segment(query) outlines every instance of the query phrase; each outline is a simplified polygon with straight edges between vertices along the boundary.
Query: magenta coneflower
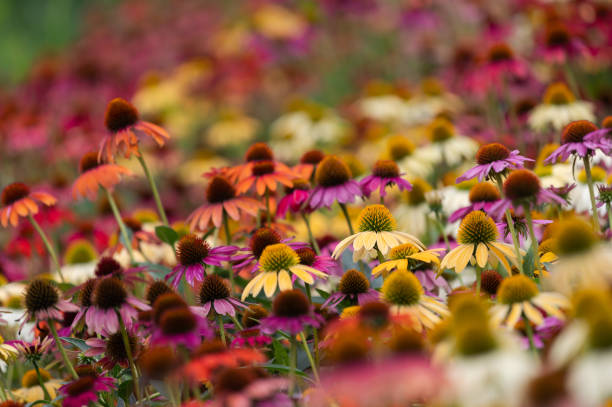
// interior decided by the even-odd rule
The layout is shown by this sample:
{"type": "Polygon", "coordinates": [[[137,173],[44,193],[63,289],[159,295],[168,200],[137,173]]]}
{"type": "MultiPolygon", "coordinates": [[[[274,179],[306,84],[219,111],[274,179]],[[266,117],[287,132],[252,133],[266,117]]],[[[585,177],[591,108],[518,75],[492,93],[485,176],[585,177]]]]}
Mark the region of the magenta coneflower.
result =
{"type": "Polygon", "coordinates": [[[565,64],[570,59],[588,55],[588,47],[575,34],[571,33],[567,26],[559,22],[555,22],[547,26],[540,45],[536,51],[543,59],[549,62],[560,64],[565,64]]]}
{"type": "Polygon", "coordinates": [[[482,182],[471,187],[469,195],[470,205],[460,208],[451,214],[448,219],[451,224],[462,219],[469,213],[475,210],[482,210],[488,214],[493,205],[501,199],[498,188],[489,182],[482,182]]]}
{"type": "Polygon", "coordinates": [[[584,158],[592,155],[598,150],[606,152],[612,149],[612,143],[604,137],[599,137],[595,136],[587,137],[598,130],[597,126],[588,120],[579,120],[567,124],[562,133],[562,145],[553,152],[550,156],[546,158],[545,163],[551,164],[559,161],[565,161],[572,155],[584,158]]]}
{"type": "Polygon", "coordinates": [[[137,282],[143,280],[137,275],[146,269],[143,267],[136,267],[125,270],[118,261],[109,256],[102,256],[99,260],[96,266],[95,273],[96,278],[102,278],[113,277],[120,280],[129,286],[133,286],[137,282]]]}
{"type": "Polygon", "coordinates": [[[257,348],[257,349],[265,347],[270,344],[272,340],[271,336],[262,334],[259,328],[248,328],[240,331],[230,344],[232,348],[257,348]]]}
{"type": "Polygon", "coordinates": [[[190,349],[194,348],[200,344],[203,337],[210,338],[213,336],[213,332],[206,320],[192,311],[189,307],[181,307],[177,306],[163,311],[153,330],[151,337],[151,342],[156,345],[173,344],[173,345],[180,344],[190,349]]]}
{"type": "Polygon", "coordinates": [[[612,116],[606,116],[602,121],[601,128],[592,132],[585,136],[585,139],[589,141],[604,142],[610,143],[610,136],[612,136],[612,116]]]}
{"type": "Polygon", "coordinates": [[[98,280],[94,278],[90,278],[78,288],[78,312],[73,320],[71,325],[71,329],[74,330],[79,324],[79,323],[86,314],[89,308],[93,306],[92,298],[94,289],[96,284],[98,280]]]}
{"type": "Polygon", "coordinates": [[[76,312],[80,309],[76,305],[62,299],[57,289],[50,280],[36,279],[29,284],[25,292],[25,312],[21,326],[32,319],[37,321],[62,320],[64,312],[76,312]]]}
{"type": "Polygon", "coordinates": [[[298,248],[294,250],[298,255],[300,264],[306,265],[329,275],[342,275],[342,270],[340,264],[330,256],[326,255],[317,255],[315,251],[309,246],[298,248]]]}
{"type": "Polygon", "coordinates": [[[370,287],[370,284],[366,276],[361,272],[354,269],[350,269],[345,272],[340,281],[337,287],[338,291],[332,294],[325,302],[322,306],[324,307],[329,306],[336,308],[343,300],[347,299],[351,301],[352,305],[360,304],[361,305],[373,301],[377,301],[380,296],[378,292],[370,287]]]}
{"type": "Polygon", "coordinates": [[[406,190],[410,191],[412,189],[412,185],[407,180],[403,179],[398,166],[393,160],[378,160],[374,165],[371,175],[365,177],[359,182],[365,196],[369,197],[374,190],[378,189],[380,197],[384,197],[387,193],[385,189],[389,186],[397,185],[400,191],[406,190]]]}
{"type": "Polygon", "coordinates": [[[100,376],[93,366],[83,366],[75,367],[79,378],[64,385],[59,388],[59,392],[63,397],[62,402],[62,406],[67,407],[82,407],[98,400],[98,396],[100,392],[107,392],[115,388],[115,378],[100,376]]]}
{"type": "Polygon", "coordinates": [[[176,250],[176,255],[178,263],[166,277],[175,289],[178,285],[183,276],[191,286],[195,286],[196,282],[201,282],[204,277],[206,265],[218,266],[222,267],[222,262],[230,260],[230,256],[238,250],[233,246],[220,246],[212,249],[205,240],[193,234],[188,234],[179,240],[176,250]]]}
{"type": "Polygon", "coordinates": [[[292,335],[296,335],[304,330],[305,326],[319,327],[323,320],[320,316],[314,313],[313,308],[305,294],[302,291],[295,289],[280,291],[274,300],[273,305],[273,315],[265,318],[261,322],[261,330],[265,333],[272,334],[279,330],[285,331],[292,335]]]}
{"type": "Polygon", "coordinates": [[[246,305],[231,296],[230,288],[224,280],[219,276],[214,274],[205,277],[200,288],[199,298],[201,306],[196,308],[194,311],[202,313],[202,316],[207,317],[211,311],[219,315],[225,315],[236,316],[236,308],[247,308],[246,305]]]}
{"type": "Polygon", "coordinates": [[[309,203],[310,208],[317,209],[323,207],[330,207],[336,201],[341,204],[352,203],[356,197],[361,197],[362,193],[361,188],[357,182],[351,179],[352,175],[351,171],[347,164],[338,157],[332,155],[324,158],[319,164],[316,169],[315,178],[317,185],[312,192],[309,203]]]}
{"type": "Polygon", "coordinates": [[[288,211],[292,213],[301,213],[310,212],[311,210],[305,205],[309,198],[311,191],[311,187],[309,182],[303,179],[294,179],[292,187],[286,189],[286,195],[279,201],[276,213],[280,218],[284,218],[288,211]]]}
{"type": "Polygon", "coordinates": [[[94,287],[91,299],[92,305],[88,309],[85,315],[85,320],[89,333],[102,333],[102,332],[115,333],[120,329],[119,315],[126,326],[130,326],[133,320],[137,319],[138,315],[138,311],[144,311],[151,310],[149,306],[138,299],[130,295],[121,281],[116,278],[112,277],[102,279],[97,282],[94,287]]]}
{"type": "Polygon", "coordinates": [[[127,341],[129,345],[129,351],[125,346],[122,332],[107,333],[103,328],[100,333],[101,337],[94,337],[86,340],[85,344],[90,347],[84,353],[85,356],[92,357],[104,355],[98,362],[105,370],[110,370],[118,364],[126,369],[129,365],[129,358],[128,353],[131,352],[133,357],[136,358],[141,348],[140,340],[133,327],[126,327],[127,341]]]}
{"type": "Polygon", "coordinates": [[[525,162],[533,160],[520,155],[518,150],[511,151],[503,145],[498,143],[493,143],[481,146],[476,154],[476,159],[477,165],[464,173],[463,175],[457,178],[456,182],[458,183],[472,179],[477,177],[480,182],[486,179],[491,179],[498,174],[503,175],[510,169],[515,169],[523,167],[525,162]]]}

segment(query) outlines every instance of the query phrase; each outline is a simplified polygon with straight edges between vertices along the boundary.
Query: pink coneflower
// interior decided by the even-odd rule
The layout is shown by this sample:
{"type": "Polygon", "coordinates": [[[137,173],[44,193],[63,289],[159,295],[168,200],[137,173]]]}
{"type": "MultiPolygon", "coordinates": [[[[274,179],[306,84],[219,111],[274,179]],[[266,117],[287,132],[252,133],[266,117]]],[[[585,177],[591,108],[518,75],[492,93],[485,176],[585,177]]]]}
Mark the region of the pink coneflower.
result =
{"type": "Polygon", "coordinates": [[[282,407],[290,407],[294,404],[285,392],[289,383],[288,379],[277,377],[267,377],[264,371],[255,367],[250,366],[242,368],[226,368],[217,373],[213,383],[215,391],[215,399],[208,402],[208,407],[232,407],[255,406],[282,407]]]}
{"type": "Polygon", "coordinates": [[[606,142],[610,143],[610,136],[612,136],[612,116],[606,116],[602,121],[601,128],[590,133],[585,136],[585,139],[589,141],[606,142]]]}
{"type": "Polygon", "coordinates": [[[564,161],[573,155],[583,158],[593,155],[598,150],[608,152],[612,147],[612,142],[603,137],[592,136],[588,138],[588,135],[593,134],[598,130],[597,126],[591,122],[586,120],[579,120],[567,124],[562,133],[562,145],[554,151],[551,155],[546,158],[545,163],[551,164],[560,161],[564,161]]]}
{"type": "Polygon", "coordinates": [[[201,206],[194,211],[187,219],[191,229],[206,230],[211,222],[217,228],[221,227],[225,215],[238,222],[243,212],[252,216],[257,216],[259,210],[264,208],[264,205],[259,201],[249,197],[237,195],[235,187],[224,177],[217,175],[212,178],[208,185],[206,192],[206,198],[208,203],[201,206]]]}
{"type": "Polygon", "coordinates": [[[448,219],[449,222],[453,223],[462,219],[469,213],[475,210],[482,210],[488,214],[493,205],[501,199],[501,198],[498,188],[489,182],[482,182],[471,187],[469,195],[470,205],[460,208],[451,214],[448,219]]]}
{"type": "Polygon", "coordinates": [[[126,159],[133,155],[140,156],[138,144],[139,142],[137,134],[141,133],[154,139],[158,146],[162,147],[169,138],[168,133],[162,128],[152,123],[140,120],[139,114],[136,108],[129,102],[121,98],[115,98],[109,102],[105,116],[105,125],[109,133],[102,141],[98,155],[99,162],[103,159],[110,163],[114,162],[115,156],[119,153],[123,153],[126,159]]]}
{"type": "Polygon", "coordinates": [[[311,187],[309,182],[303,179],[294,179],[292,187],[286,189],[286,195],[279,201],[276,213],[280,218],[284,218],[288,211],[294,214],[299,213],[304,213],[312,211],[305,205],[310,196],[311,191],[311,187]]]}
{"type": "Polygon", "coordinates": [[[340,264],[329,255],[317,255],[315,251],[309,246],[303,246],[305,247],[296,248],[295,251],[298,255],[300,264],[306,265],[329,275],[342,275],[342,269],[340,264]]]}
{"type": "Polygon", "coordinates": [[[196,312],[201,312],[203,317],[207,317],[211,311],[219,315],[226,315],[235,316],[237,308],[248,308],[245,304],[236,299],[231,296],[230,288],[222,278],[215,274],[212,274],[205,277],[200,288],[199,299],[201,307],[196,307],[196,312]]]}
{"type": "Polygon", "coordinates": [[[71,327],[74,330],[82,319],[86,314],[89,308],[93,306],[92,298],[94,289],[98,279],[90,278],[78,288],[78,311],[72,322],[71,327]]]}
{"type": "Polygon", "coordinates": [[[177,345],[179,344],[191,349],[199,345],[203,337],[212,338],[213,332],[206,319],[191,311],[190,307],[181,307],[177,306],[163,311],[153,330],[151,337],[151,342],[156,345],[161,345],[170,344],[177,345]]]}
{"type": "Polygon", "coordinates": [[[205,240],[193,234],[188,234],[179,240],[176,249],[176,255],[178,263],[166,277],[174,288],[178,287],[180,281],[184,275],[186,280],[191,286],[195,286],[196,282],[201,282],[204,277],[206,265],[218,266],[222,267],[222,262],[230,260],[230,256],[238,250],[233,246],[222,246],[211,248],[205,240]]]}
{"type": "Polygon", "coordinates": [[[50,280],[36,279],[29,284],[25,292],[25,312],[21,326],[32,319],[38,321],[63,320],[63,312],[76,312],[80,309],[76,305],[62,299],[57,289],[50,280]]]}
{"type": "Polygon", "coordinates": [[[107,392],[115,388],[114,381],[116,380],[111,377],[100,376],[92,366],[79,366],[75,368],[79,376],[79,378],[64,385],[59,388],[59,393],[63,395],[62,406],[67,407],[82,407],[98,400],[98,396],[100,392],[107,392]]]}
{"type": "Polygon", "coordinates": [[[516,56],[511,48],[506,44],[501,42],[491,46],[488,50],[480,67],[471,75],[469,79],[471,87],[477,91],[485,91],[493,88],[502,91],[504,84],[515,78],[522,78],[526,77],[528,73],[527,64],[516,56]]]}
{"type": "Polygon", "coordinates": [[[123,268],[120,263],[111,257],[107,256],[104,256],[99,259],[94,272],[97,278],[104,278],[113,277],[119,279],[127,285],[132,286],[137,282],[142,281],[142,278],[137,275],[144,271],[146,267],[137,267],[126,269],[123,268]]]}
{"type": "Polygon", "coordinates": [[[261,322],[261,329],[263,333],[272,334],[279,330],[285,331],[292,335],[296,335],[304,330],[305,326],[319,327],[323,321],[323,318],[313,312],[313,308],[305,295],[302,291],[295,289],[280,291],[274,300],[273,305],[273,315],[265,318],[261,322]]]}
{"type": "Polygon", "coordinates": [[[2,207],[0,210],[0,222],[3,227],[7,227],[9,223],[14,227],[18,226],[19,217],[28,217],[36,214],[40,211],[37,202],[39,202],[46,206],[52,206],[57,202],[56,198],[45,192],[31,192],[29,187],[23,183],[17,182],[4,187],[0,199],[2,207]]]}
{"type": "Polygon", "coordinates": [[[126,326],[130,326],[133,320],[137,319],[138,315],[138,311],[148,311],[151,307],[129,294],[124,285],[119,279],[112,277],[102,279],[97,282],[93,290],[91,299],[92,305],[87,311],[85,315],[85,320],[89,333],[104,333],[102,332],[115,333],[120,329],[119,315],[126,326]]]}
{"type": "Polygon", "coordinates": [[[536,53],[546,61],[559,64],[563,64],[570,60],[580,57],[587,56],[589,52],[588,48],[578,36],[570,32],[567,26],[559,22],[555,22],[548,25],[544,31],[539,47],[536,49],[536,53]]]}
{"type": "Polygon", "coordinates": [[[476,161],[478,165],[465,172],[462,176],[458,177],[456,181],[458,183],[478,177],[478,181],[482,182],[486,179],[491,179],[498,174],[503,175],[510,169],[515,169],[523,167],[525,162],[533,160],[520,155],[518,150],[511,151],[503,145],[498,143],[492,143],[480,147],[476,155],[476,161]]]}
{"type": "Polygon", "coordinates": [[[361,272],[354,269],[350,269],[345,272],[340,281],[337,287],[338,291],[330,295],[330,297],[323,303],[323,307],[327,306],[336,307],[344,300],[347,299],[351,301],[352,305],[356,304],[361,305],[368,302],[379,300],[379,293],[370,287],[370,284],[366,276],[361,272]]]}
{"type": "Polygon", "coordinates": [[[127,176],[133,174],[130,170],[119,165],[110,163],[106,164],[98,162],[97,153],[91,152],[84,155],[81,159],[79,166],[80,175],[74,182],[72,190],[72,194],[75,199],[82,198],[86,198],[94,202],[101,187],[111,192],[114,188],[121,180],[123,176],[127,176]]]}
{"type": "Polygon", "coordinates": [[[379,160],[374,165],[371,175],[367,176],[360,181],[361,187],[365,196],[370,196],[372,192],[378,189],[381,197],[385,197],[387,193],[385,189],[389,186],[397,185],[400,191],[406,190],[409,191],[412,189],[412,185],[407,180],[403,179],[398,166],[393,160],[379,160]]]}
{"type": "Polygon", "coordinates": [[[336,201],[341,204],[352,203],[356,197],[361,197],[362,193],[361,188],[357,182],[351,179],[351,171],[347,164],[338,157],[332,155],[324,158],[319,164],[316,169],[315,178],[317,185],[312,192],[309,203],[309,206],[314,209],[318,209],[322,207],[330,207],[336,201]]]}
{"type": "MultiPolygon", "coordinates": [[[[104,329],[100,333],[102,337],[94,337],[86,340],[85,344],[90,347],[83,354],[89,357],[104,356],[97,362],[106,370],[112,370],[117,364],[126,369],[129,365],[128,351],[125,346],[122,332],[107,333],[104,329]]],[[[127,337],[127,341],[133,357],[136,358],[141,348],[140,339],[132,327],[126,327],[127,337]]]]}

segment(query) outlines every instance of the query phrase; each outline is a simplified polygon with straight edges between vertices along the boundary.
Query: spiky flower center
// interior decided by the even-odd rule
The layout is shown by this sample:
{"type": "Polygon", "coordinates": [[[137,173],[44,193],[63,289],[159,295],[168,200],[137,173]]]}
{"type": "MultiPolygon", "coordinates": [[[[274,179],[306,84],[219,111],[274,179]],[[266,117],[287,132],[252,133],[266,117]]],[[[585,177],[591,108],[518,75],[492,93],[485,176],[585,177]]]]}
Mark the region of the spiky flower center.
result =
{"type": "Polygon", "coordinates": [[[311,189],[311,185],[308,181],[304,179],[299,178],[297,179],[292,180],[292,184],[293,184],[291,187],[286,189],[288,194],[289,193],[293,191],[298,190],[306,191],[311,189]]]}
{"type": "Polygon", "coordinates": [[[302,248],[296,249],[295,251],[298,255],[300,259],[300,264],[306,265],[308,266],[312,266],[316,260],[316,252],[312,249],[309,247],[304,247],[302,248]]]}
{"type": "Polygon", "coordinates": [[[487,182],[482,182],[474,185],[470,190],[469,195],[469,199],[471,203],[484,202],[492,202],[496,201],[500,199],[500,195],[499,191],[497,187],[491,183],[487,182]]]}
{"type": "Polygon", "coordinates": [[[491,143],[480,147],[476,154],[476,160],[479,165],[484,165],[492,163],[496,161],[507,159],[510,155],[510,150],[502,144],[498,143],[491,143]]]}
{"type": "Polygon", "coordinates": [[[582,142],[585,136],[590,133],[597,130],[597,126],[591,122],[587,120],[579,120],[567,124],[563,130],[562,137],[562,144],[571,143],[578,143],[582,142]]]}
{"type": "Polygon", "coordinates": [[[519,169],[511,172],[504,183],[503,188],[505,194],[511,201],[517,201],[534,198],[537,195],[541,188],[540,180],[536,174],[529,170],[525,169],[519,169]]]}
{"type": "Polygon", "coordinates": [[[565,83],[558,82],[553,84],[549,85],[545,92],[543,99],[545,104],[554,105],[564,105],[569,104],[575,101],[575,97],[565,83]]]}
{"type": "Polygon", "coordinates": [[[17,201],[26,197],[30,194],[30,190],[28,186],[23,183],[19,182],[15,182],[6,186],[2,192],[1,197],[1,201],[3,206],[9,206],[17,201]]]}
{"type": "Polygon", "coordinates": [[[491,295],[495,295],[496,294],[501,283],[503,278],[497,271],[493,270],[484,270],[481,275],[481,286],[483,291],[491,295]]]}
{"type": "Polygon", "coordinates": [[[230,291],[228,286],[224,280],[219,276],[215,274],[212,274],[205,277],[200,290],[200,303],[203,304],[219,299],[227,299],[230,295],[230,291]]]}
{"type": "Polygon", "coordinates": [[[498,230],[495,223],[492,218],[488,216],[482,211],[471,211],[461,222],[457,236],[457,241],[462,244],[470,244],[489,243],[495,241],[498,237],[498,230]]]}
{"type": "Polygon", "coordinates": [[[612,116],[606,116],[602,121],[601,127],[605,129],[612,129],[612,116]]]}
{"type": "Polygon", "coordinates": [[[210,251],[208,243],[201,238],[193,234],[188,234],[179,240],[176,250],[176,255],[180,264],[184,266],[196,265],[201,264],[208,255],[210,251]]]}
{"type": "Polygon", "coordinates": [[[94,389],[95,378],[91,376],[84,376],[68,384],[65,389],[66,393],[71,396],[74,397],[94,389]]]}
{"type": "Polygon", "coordinates": [[[162,295],[170,293],[174,293],[174,291],[165,281],[161,280],[157,280],[149,285],[146,292],[145,297],[147,301],[152,306],[158,298],[162,295]]]}
{"type": "Polygon", "coordinates": [[[288,270],[289,268],[299,264],[300,259],[297,253],[287,245],[282,243],[274,244],[268,246],[264,249],[259,261],[263,269],[268,272],[278,272],[282,270],[288,270]]]}
{"type": "Polygon", "coordinates": [[[268,174],[273,173],[275,169],[275,163],[272,161],[261,161],[253,164],[252,169],[252,174],[256,176],[260,176],[268,174]]]}
{"type": "Polygon", "coordinates": [[[214,386],[216,392],[220,394],[224,394],[239,393],[257,378],[251,368],[225,368],[218,373],[214,386]]]}
{"type": "Polygon", "coordinates": [[[381,328],[385,326],[389,323],[390,315],[390,311],[389,307],[386,303],[379,301],[371,301],[359,307],[358,314],[360,321],[365,324],[371,327],[376,328],[381,328]]]}
{"type": "Polygon", "coordinates": [[[248,307],[244,312],[242,319],[243,324],[246,328],[250,328],[254,327],[258,325],[262,319],[268,316],[268,311],[262,306],[258,304],[253,304],[248,307]]]}
{"type": "MultiPolygon", "coordinates": [[[[33,370],[26,371],[22,378],[21,382],[23,388],[29,388],[34,387],[39,385],[38,375],[35,369],[31,369],[33,370]]],[[[51,376],[49,372],[45,369],[39,368],[40,377],[42,382],[44,383],[50,380],[51,376]]]]}
{"type": "Polygon", "coordinates": [[[266,143],[259,142],[252,145],[247,151],[244,159],[248,162],[261,161],[269,161],[274,159],[274,155],[272,151],[266,143]]]}
{"type": "Polygon", "coordinates": [[[552,47],[563,47],[567,46],[570,42],[571,36],[569,32],[565,26],[561,24],[555,24],[548,27],[546,31],[546,35],[545,40],[547,46],[552,47]]]}
{"type": "Polygon", "coordinates": [[[117,277],[122,274],[123,270],[122,266],[116,260],[109,256],[105,256],[100,259],[96,267],[95,272],[96,277],[103,277],[113,275],[117,277]]]}
{"type": "Polygon", "coordinates": [[[600,185],[598,187],[599,196],[598,194],[598,199],[602,202],[606,203],[607,204],[612,204],[612,187],[608,186],[600,185]]]}
{"type": "Polygon", "coordinates": [[[387,148],[389,155],[393,161],[398,161],[412,154],[415,149],[415,145],[406,137],[401,135],[397,135],[389,138],[387,145],[387,148]]]}
{"type": "MultiPolygon", "coordinates": [[[[125,362],[128,358],[128,354],[125,346],[124,345],[123,337],[121,332],[117,332],[112,334],[107,338],[106,342],[105,351],[106,355],[113,361],[118,362],[125,362]]],[[[136,337],[128,332],[128,342],[130,346],[131,351],[134,352],[136,351],[138,344],[136,337]]]]}
{"type": "Polygon", "coordinates": [[[393,305],[408,306],[417,304],[424,292],[423,288],[417,278],[410,272],[403,270],[398,270],[391,274],[384,282],[381,290],[383,298],[389,303],[393,305]]]}
{"type": "Polygon", "coordinates": [[[407,259],[411,256],[420,251],[418,247],[410,243],[406,243],[393,247],[390,251],[388,256],[392,260],[396,260],[407,259]]]}
{"type": "Polygon", "coordinates": [[[382,178],[395,178],[399,177],[400,173],[398,165],[392,160],[378,160],[374,165],[372,173],[375,176],[382,178]]]}
{"type": "Polygon", "coordinates": [[[197,324],[196,316],[186,307],[184,308],[173,308],[163,313],[159,323],[161,331],[167,335],[174,335],[187,333],[193,331],[197,324]]]}
{"type": "Polygon", "coordinates": [[[83,308],[92,306],[93,304],[92,300],[93,296],[93,292],[95,288],[97,281],[96,279],[91,278],[84,283],[83,287],[80,291],[79,296],[79,300],[80,304],[83,308]]]}
{"type": "Polygon", "coordinates": [[[221,176],[216,176],[211,179],[208,185],[206,191],[206,198],[208,202],[212,204],[224,202],[233,198],[236,196],[236,191],[233,185],[225,178],[221,176]]]}
{"type": "Polygon", "coordinates": [[[315,179],[318,185],[325,187],[331,187],[341,185],[349,181],[352,175],[350,168],[343,160],[336,156],[327,156],[318,164],[315,174],[315,179]]]}
{"type": "Polygon", "coordinates": [[[426,193],[432,190],[431,185],[422,179],[418,178],[418,179],[411,180],[412,190],[406,192],[407,201],[410,205],[415,206],[426,202],[426,193]]]}
{"type": "Polygon", "coordinates": [[[375,205],[370,205],[363,209],[360,214],[358,219],[359,231],[363,232],[367,231],[380,232],[385,231],[389,232],[396,229],[396,222],[389,210],[383,205],[377,204],[375,205]]]}
{"type": "Polygon", "coordinates": [[[365,293],[369,290],[370,286],[369,282],[366,276],[362,273],[354,269],[350,269],[344,273],[339,283],[338,288],[341,293],[348,295],[355,295],[365,293]]]}
{"type": "Polygon", "coordinates": [[[110,132],[115,133],[134,125],[139,121],[139,114],[136,108],[129,102],[121,98],[112,99],[107,106],[105,117],[105,126],[110,132]]]}
{"type": "Polygon", "coordinates": [[[294,318],[306,315],[310,312],[310,304],[306,295],[299,290],[295,289],[280,292],[276,297],[273,303],[273,312],[275,316],[281,317],[294,318]]]}
{"type": "Polygon", "coordinates": [[[81,159],[79,163],[79,171],[81,174],[85,172],[95,168],[101,164],[98,161],[98,152],[89,152],[84,154],[81,159]]]}
{"type": "Polygon", "coordinates": [[[176,366],[178,361],[174,350],[169,346],[158,346],[147,349],[139,357],[138,363],[142,370],[145,376],[157,379],[162,379],[176,366]]]}
{"type": "Polygon", "coordinates": [[[505,304],[512,304],[530,300],[538,294],[538,290],[537,286],[533,280],[526,276],[521,274],[518,274],[504,279],[498,289],[498,297],[499,301],[505,304]]]}
{"type": "Polygon", "coordinates": [[[257,229],[251,238],[249,244],[249,246],[255,258],[259,259],[261,256],[265,248],[270,245],[277,244],[281,242],[281,237],[279,233],[272,229],[265,227],[257,229]]]}
{"type": "Polygon", "coordinates": [[[58,303],[60,298],[57,290],[53,284],[50,281],[41,279],[36,279],[30,283],[30,285],[26,288],[25,297],[25,305],[28,312],[32,314],[36,312],[48,309],[53,307],[58,303]]]}
{"type": "Polygon", "coordinates": [[[318,150],[310,150],[303,154],[301,158],[300,159],[300,163],[305,164],[317,165],[319,163],[324,159],[325,155],[322,151],[318,150]]]}
{"type": "Polygon", "coordinates": [[[158,323],[165,312],[172,309],[179,308],[185,308],[189,305],[178,295],[173,292],[160,295],[153,304],[153,318],[156,323],[158,323]]]}
{"type": "Polygon", "coordinates": [[[429,127],[429,136],[432,142],[443,142],[448,140],[453,137],[455,132],[453,124],[447,119],[442,117],[438,117],[432,122],[429,127]]]}
{"type": "Polygon", "coordinates": [[[499,43],[494,45],[489,49],[487,58],[489,62],[495,63],[500,62],[504,62],[512,60],[514,58],[514,54],[511,48],[507,44],[499,43]]]}
{"type": "Polygon", "coordinates": [[[560,254],[571,254],[585,252],[592,248],[597,243],[598,239],[591,225],[585,221],[578,218],[565,220],[559,223],[556,233],[557,246],[560,254]]]}
{"type": "Polygon", "coordinates": [[[128,294],[123,284],[119,279],[113,277],[101,279],[96,285],[93,294],[93,301],[94,305],[100,308],[105,309],[119,308],[124,304],[128,296],[128,294]]]}

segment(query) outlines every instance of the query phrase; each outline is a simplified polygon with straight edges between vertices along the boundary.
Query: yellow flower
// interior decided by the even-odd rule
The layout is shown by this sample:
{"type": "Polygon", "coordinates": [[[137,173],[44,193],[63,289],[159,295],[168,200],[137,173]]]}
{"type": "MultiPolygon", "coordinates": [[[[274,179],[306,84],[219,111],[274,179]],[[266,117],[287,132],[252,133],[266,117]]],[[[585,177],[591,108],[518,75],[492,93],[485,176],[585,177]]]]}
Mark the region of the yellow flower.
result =
{"type": "Polygon", "coordinates": [[[437,270],[440,264],[439,255],[440,257],[440,251],[444,251],[444,249],[439,249],[423,250],[419,247],[410,243],[406,243],[393,247],[389,252],[389,260],[376,266],[372,271],[372,275],[375,277],[382,273],[385,278],[391,271],[396,269],[401,270],[410,270],[416,266],[423,263],[428,264],[433,264],[437,270]]]}
{"type": "MultiPolygon", "coordinates": [[[[39,379],[35,370],[28,370],[22,377],[22,387],[13,391],[14,396],[20,401],[30,403],[45,399],[44,393],[39,383],[39,379]]],[[[57,391],[64,381],[57,379],[53,379],[45,369],[39,369],[41,378],[47,391],[52,398],[56,398],[57,391]]]]}

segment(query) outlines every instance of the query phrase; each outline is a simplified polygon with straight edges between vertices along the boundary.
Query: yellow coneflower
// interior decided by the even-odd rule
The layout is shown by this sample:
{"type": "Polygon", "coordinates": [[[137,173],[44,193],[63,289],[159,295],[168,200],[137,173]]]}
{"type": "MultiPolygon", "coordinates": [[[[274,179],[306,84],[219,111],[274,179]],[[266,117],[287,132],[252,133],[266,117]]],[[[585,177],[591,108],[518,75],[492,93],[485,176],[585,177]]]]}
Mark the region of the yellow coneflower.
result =
{"type": "Polygon", "coordinates": [[[388,256],[389,260],[376,266],[372,271],[372,275],[375,277],[382,273],[385,278],[392,270],[411,270],[420,264],[433,264],[437,270],[440,264],[439,255],[440,257],[440,251],[444,251],[444,249],[437,249],[425,250],[411,243],[405,243],[394,247],[390,250],[388,256]]]}
{"type": "MultiPolygon", "coordinates": [[[[459,228],[457,239],[459,246],[452,250],[445,256],[440,265],[440,271],[449,268],[454,268],[457,273],[461,272],[469,263],[483,268],[490,262],[494,267],[499,261],[510,275],[511,269],[508,259],[513,264],[518,266],[518,260],[514,251],[511,245],[497,241],[499,233],[495,223],[492,218],[488,216],[482,211],[473,211],[466,216],[462,221],[459,228]]],[[[523,250],[520,254],[524,254],[523,250]]]]}
{"type": "Polygon", "coordinates": [[[376,249],[385,257],[391,248],[404,243],[410,243],[418,247],[423,251],[427,248],[415,236],[395,230],[397,226],[395,220],[388,209],[383,205],[370,205],[363,209],[359,216],[359,231],[343,240],[337,245],[332,254],[333,258],[338,259],[344,250],[352,243],[354,251],[353,256],[354,261],[365,259],[376,249]]]}

